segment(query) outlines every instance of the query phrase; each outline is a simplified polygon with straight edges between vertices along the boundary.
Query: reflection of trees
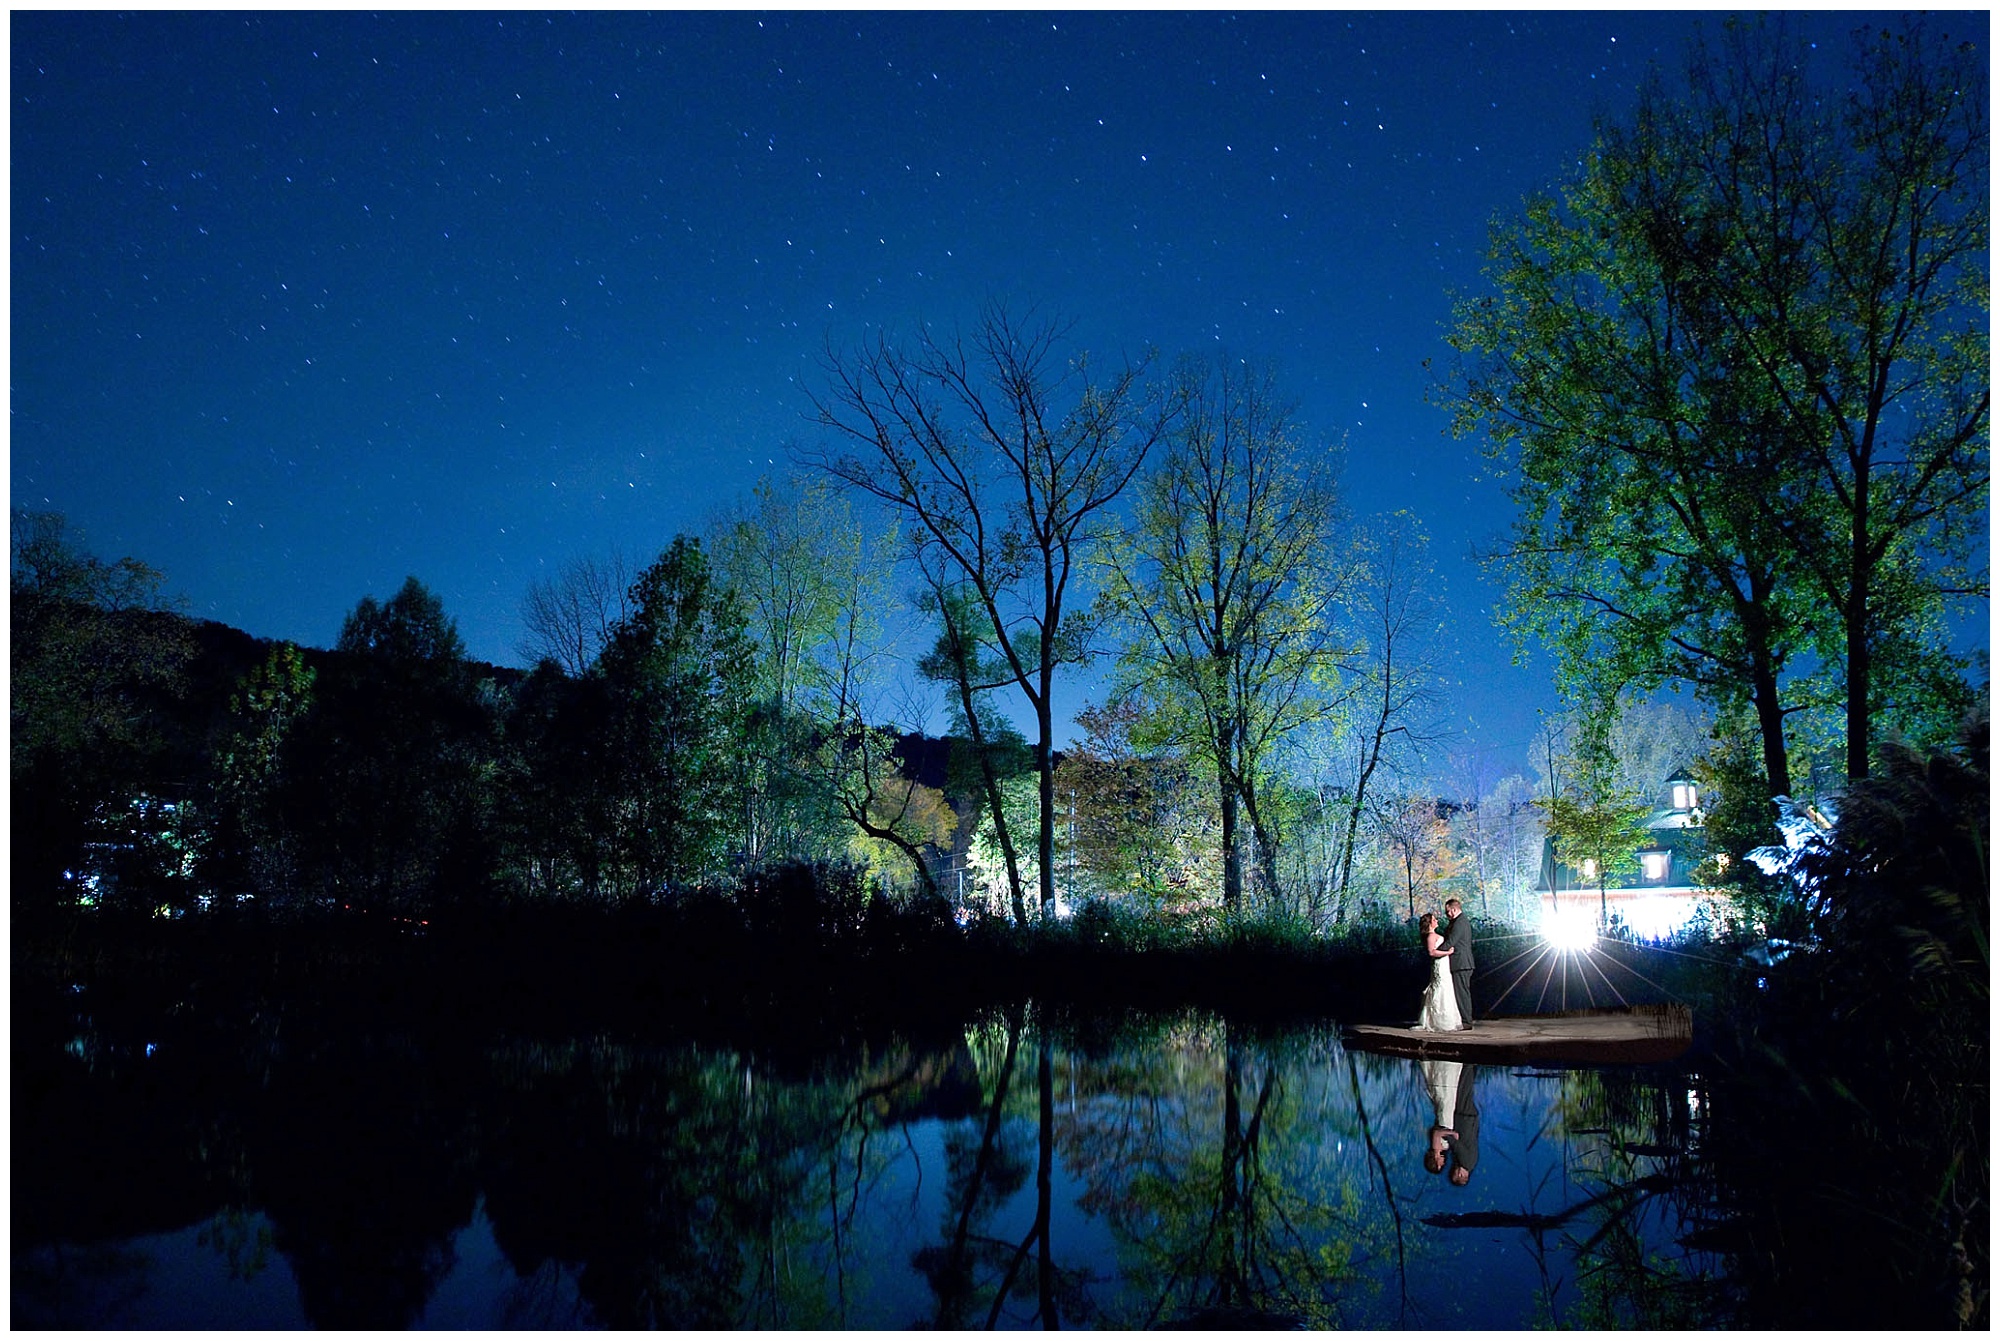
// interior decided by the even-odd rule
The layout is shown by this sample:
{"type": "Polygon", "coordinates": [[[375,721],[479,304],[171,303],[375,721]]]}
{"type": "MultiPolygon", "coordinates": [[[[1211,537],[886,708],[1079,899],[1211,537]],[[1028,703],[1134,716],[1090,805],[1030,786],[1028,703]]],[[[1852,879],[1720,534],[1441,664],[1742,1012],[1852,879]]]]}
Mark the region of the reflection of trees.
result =
{"type": "Polygon", "coordinates": [[[254,1190],[273,1226],[272,1242],[290,1261],[307,1319],[318,1328],[406,1328],[419,1319],[433,1291],[454,1265],[455,1233],[468,1223],[476,1200],[461,1081],[408,1038],[394,1038],[369,1046],[320,1046],[307,1063],[278,1068],[245,1137],[254,1190]]]}
{"type": "Polygon", "coordinates": [[[1567,1190],[1557,1206],[1541,1203],[1547,1176],[1520,1211],[1481,1210],[1427,1215],[1425,1224],[1445,1230],[1519,1229],[1541,1274],[1541,1304],[1548,1324],[1601,1329],[1695,1328],[1715,1325],[1716,1283],[1697,1255],[1664,1255],[1655,1245],[1669,1242],[1693,1212],[1691,1193],[1701,1185],[1686,1082],[1642,1071],[1574,1070],[1561,1073],[1559,1094],[1535,1139],[1561,1148],[1567,1190]],[[1561,1296],[1565,1278],[1550,1261],[1557,1250],[1573,1271],[1577,1301],[1565,1308],[1561,1296]]]}
{"type": "Polygon", "coordinates": [[[1360,1281],[1357,1261],[1381,1251],[1390,1229],[1359,1205],[1360,1191],[1334,1162],[1334,1140],[1353,1135],[1354,1113],[1311,1091],[1322,1068],[1307,1063],[1302,1038],[1279,1050],[1252,1047],[1228,1026],[1216,1026],[1179,1042],[1126,1052],[1124,1060],[1098,1073],[1088,1101],[1081,1096],[1062,1127],[1065,1159],[1088,1186],[1082,1204],[1111,1223],[1126,1275],[1123,1326],[1200,1322],[1225,1325],[1287,1319],[1324,1327],[1344,1321],[1340,1295],[1360,1281]]]}
{"type": "Polygon", "coordinates": [[[581,1264],[576,1287],[600,1324],[616,1328],[828,1325],[829,1290],[819,1258],[825,1189],[816,1152],[845,1127],[847,1104],[837,1086],[821,1083],[773,1083],[748,1062],[726,1053],[658,1053],[625,1048],[524,1046],[502,1053],[495,1066],[500,1088],[486,1145],[487,1210],[498,1243],[518,1272],[531,1277],[552,1262],[581,1264]]]}
{"type": "Polygon", "coordinates": [[[1023,1026],[1021,1007],[1015,1006],[1004,1017],[1004,1048],[993,1073],[992,1093],[973,1143],[973,1128],[964,1125],[946,1133],[947,1170],[946,1217],[942,1242],[919,1249],[912,1263],[929,1281],[936,1302],[931,1324],[943,1329],[995,1328],[1002,1320],[1050,1329],[1091,1318],[1086,1268],[1065,1268],[1057,1263],[1052,1231],[1056,1133],[1054,1042],[1045,1024],[1040,1027],[1037,1049],[1035,1185],[1034,1216],[1025,1234],[1016,1241],[995,1235],[990,1223],[1026,1184],[1030,1164],[1020,1140],[1026,1125],[1008,1109],[1023,1026]],[[1031,1306],[1025,1315],[1008,1312],[1010,1302],[1031,1306]]]}
{"type": "Polygon", "coordinates": [[[976,1146],[963,1125],[946,1133],[948,1227],[942,1243],[919,1249],[912,1264],[927,1278],[937,1303],[932,1323],[942,1329],[966,1329],[980,1293],[976,1278],[981,1265],[992,1271],[995,1258],[1008,1247],[981,1231],[994,1213],[1026,1182],[1026,1160],[1006,1142],[1005,1113],[1022,1032],[1022,1011],[1016,1006],[1006,1014],[1003,1053],[995,1075],[991,1100],[986,1106],[976,1146]]]}

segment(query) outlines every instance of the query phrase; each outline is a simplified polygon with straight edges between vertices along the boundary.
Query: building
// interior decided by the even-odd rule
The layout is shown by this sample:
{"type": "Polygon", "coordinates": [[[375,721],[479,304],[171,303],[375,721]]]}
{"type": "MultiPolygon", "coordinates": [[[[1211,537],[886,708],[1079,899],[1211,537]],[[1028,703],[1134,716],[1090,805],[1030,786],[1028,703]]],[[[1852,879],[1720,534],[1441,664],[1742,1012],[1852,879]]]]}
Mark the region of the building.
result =
{"type": "Polygon", "coordinates": [[[1674,934],[1703,906],[1716,903],[1718,897],[1698,886],[1695,868],[1711,855],[1704,840],[1700,785],[1694,776],[1682,768],[1664,780],[1655,799],[1660,805],[1645,822],[1648,839],[1638,852],[1638,870],[1612,875],[1606,882],[1601,897],[1593,861],[1574,866],[1556,859],[1553,840],[1544,838],[1541,872],[1536,892],[1546,914],[1568,919],[1587,917],[1594,922],[1604,912],[1644,939],[1674,934]]]}

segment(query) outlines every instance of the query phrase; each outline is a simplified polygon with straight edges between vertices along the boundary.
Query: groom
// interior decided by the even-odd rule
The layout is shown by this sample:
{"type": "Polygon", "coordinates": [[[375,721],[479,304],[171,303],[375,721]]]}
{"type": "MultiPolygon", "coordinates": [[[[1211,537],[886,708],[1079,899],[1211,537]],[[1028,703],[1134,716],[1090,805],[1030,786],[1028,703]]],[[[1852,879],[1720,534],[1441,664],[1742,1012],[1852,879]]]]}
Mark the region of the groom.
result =
{"type": "Polygon", "coordinates": [[[1449,958],[1450,978],[1463,1028],[1470,1028],[1473,1021],[1470,990],[1474,961],[1470,920],[1463,915],[1462,905],[1455,896],[1445,901],[1444,908],[1449,921],[1442,938],[1442,946],[1453,951],[1449,958]]]}

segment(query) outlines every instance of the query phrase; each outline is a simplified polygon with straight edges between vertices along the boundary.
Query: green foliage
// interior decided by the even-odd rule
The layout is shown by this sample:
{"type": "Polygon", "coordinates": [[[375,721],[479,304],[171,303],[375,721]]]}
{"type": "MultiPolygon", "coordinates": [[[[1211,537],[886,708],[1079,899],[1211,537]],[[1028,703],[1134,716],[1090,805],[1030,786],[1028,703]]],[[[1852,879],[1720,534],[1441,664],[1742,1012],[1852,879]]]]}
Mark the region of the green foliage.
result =
{"type": "Polygon", "coordinates": [[[1168,436],[1166,457],[1141,485],[1133,527],[1107,538],[1105,561],[1113,579],[1107,595],[1128,629],[1120,667],[1127,689],[1147,702],[1149,738],[1175,745],[1202,768],[1218,798],[1224,903],[1234,908],[1243,892],[1237,812],[1241,804],[1265,859],[1266,883],[1275,886],[1278,818],[1268,802],[1276,784],[1280,749],[1290,734],[1332,713],[1342,650],[1333,619],[1343,579],[1335,554],[1337,500],[1325,456],[1300,444],[1291,408],[1279,399],[1274,376],[1223,360],[1213,367],[1188,362],[1178,373],[1183,410],[1168,436]]]}
{"type": "Polygon", "coordinates": [[[1875,771],[1845,792],[1831,837],[1797,865],[1817,911],[1810,940],[1760,974],[1757,995],[1732,1012],[1714,1111],[1722,1119],[1704,1142],[1725,1186],[1759,1186],[1760,1194],[1720,1209],[1738,1219],[1744,1326],[1983,1328],[1990,1315],[1990,727],[1983,713],[1966,724],[1957,747],[1934,755],[1890,746],[1875,771]]]}
{"type": "Polygon", "coordinates": [[[1697,868],[1697,878],[1705,887],[1727,891],[1747,922],[1766,927],[1770,933],[1787,939],[1802,932],[1803,903],[1796,886],[1784,876],[1768,875],[1746,855],[1757,848],[1783,843],[1759,756],[1738,726],[1726,720],[1718,724],[1716,741],[1710,752],[1691,766],[1702,796],[1704,829],[1712,856],[1697,868]]]}
{"type": "Polygon", "coordinates": [[[108,564],[80,549],[61,514],[15,510],[11,517],[10,626],[10,771],[13,787],[14,874],[17,899],[41,900],[57,887],[61,871],[76,868],[99,813],[120,813],[147,784],[162,749],[160,709],[180,695],[195,648],[185,620],[163,608],[161,574],[132,557],[108,564]]]}
{"type": "Polygon", "coordinates": [[[609,695],[605,766],[611,771],[611,799],[625,877],[641,892],[672,881],[694,882],[712,873],[744,837],[750,761],[745,751],[755,654],[737,598],[716,583],[698,541],[678,536],[663,556],[640,575],[631,594],[632,615],[618,626],[598,665],[609,695]]]}
{"type": "Polygon", "coordinates": [[[1493,295],[1461,302],[1453,345],[1478,360],[1449,394],[1461,432],[1483,424],[1512,480],[1519,515],[1503,559],[1511,581],[1507,621],[1520,637],[1552,642],[1569,689],[1596,695],[1686,681],[1722,713],[1755,712],[1770,788],[1790,794],[1786,715],[1831,691],[1845,698],[1846,774],[1864,775],[1877,711],[1933,723],[1964,669],[1944,648],[1937,617],[1949,592],[1984,589],[1967,568],[1986,490],[1984,116],[1962,90],[1983,84],[1979,71],[1916,24],[1865,45],[1844,96],[1825,96],[1808,81],[1809,51],[1760,27],[1731,27],[1721,56],[1698,48],[1681,98],[1650,84],[1629,122],[1604,124],[1580,171],[1493,235],[1493,295]]]}
{"type": "Polygon", "coordinates": [[[1057,766],[1057,799],[1069,811],[1060,852],[1065,863],[1073,859],[1079,888],[1123,906],[1163,911],[1205,902],[1220,895],[1214,791],[1176,750],[1141,746],[1137,737],[1148,715],[1129,701],[1107,707],[1088,707],[1076,714],[1086,738],[1073,742],[1057,766]]]}
{"type": "Polygon", "coordinates": [[[1559,860],[1586,870],[1585,863],[1594,864],[1596,882],[1602,896],[1611,877],[1635,872],[1638,868],[1637,853],[1650,837],[1644,825],[1653,808],[1617,780],[1617,762],[1609,751],[1611,713],[1602,710],[1588,717],[1577,751],[1566,763],[1567,791],[1536,801],[1544,813],[1547,831],[1559,860]]]}
{"type": "Polygon", "coordinates": [[[218,754],[216,787],[224,832],[217,861],[223,871],[283,903],[296,892],[299,877],[298,822],[288,810],[296,795],[295,773],[299,765],[293,746],[295,730],[312,705],[316,672],[306,665],[299,647],[286,641],[273,649],[265,661],[246,674],[228,700],[232,727],[218,754]]]}
{"type": "Polygon", "coordinates": [[[438,597],[412,576],[387,603],[365,596],[345,620],[327,673],[317,682],[311,709],[294,727],[297,765],[289,781],[297,787],[291,810],[299,827],[304,861],[314,869],[323,897],[370,906],[419,908],[472,892],[466,885],[485,876],[484,833],[497,721],[481,699],[456,629],[438,597]]]}

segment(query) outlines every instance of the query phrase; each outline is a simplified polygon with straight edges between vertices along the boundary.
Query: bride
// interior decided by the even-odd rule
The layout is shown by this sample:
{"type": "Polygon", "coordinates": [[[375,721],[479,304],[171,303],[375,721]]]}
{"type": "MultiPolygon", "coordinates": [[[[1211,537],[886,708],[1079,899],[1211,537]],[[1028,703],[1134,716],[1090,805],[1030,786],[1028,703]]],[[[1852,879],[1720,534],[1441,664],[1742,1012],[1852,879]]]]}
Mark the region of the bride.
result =
{"type": "Polygon", "coordinates": [[[1442,947],[1443,937],[1437,932],[1437,914],[1428,912],[1419,920],[1426,952],[1433,965],[1430,981],[1423,994],[1419,1018],[1414,1026],[1417,1031],[1452,1031],[1465,1027],[1457,1009],[1456,998],[1449,976],[1449,960],[1453,950],[1442,947]]]}

